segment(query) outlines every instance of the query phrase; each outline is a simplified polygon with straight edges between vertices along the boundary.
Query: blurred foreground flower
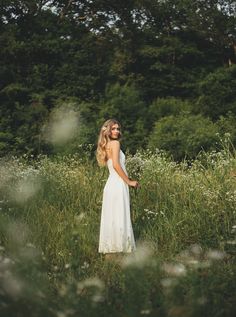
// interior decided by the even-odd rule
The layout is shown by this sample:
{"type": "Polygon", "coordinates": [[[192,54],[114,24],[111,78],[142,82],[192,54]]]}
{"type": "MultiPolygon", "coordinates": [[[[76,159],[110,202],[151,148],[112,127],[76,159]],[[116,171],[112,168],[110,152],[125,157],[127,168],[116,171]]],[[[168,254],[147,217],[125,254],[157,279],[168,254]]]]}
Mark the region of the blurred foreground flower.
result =
{"type": "Polygon", "coordinates": [[[214,261],[215,259],[215,261],[219,260],[223,260],[224,259],[226,255],[225,252],[224,252],[217,250],[210,250],[206,253],[206,257],[209,259],[214,261]]]}
{"type": "Polygon", "coordinates": [[[14,249],[19,246],[23,246],[26,242],[29,236],[29,230],[26,224],[19,222],[15,221],[9,223],[6,229],[6,235],[8,240],[11,244],[12,248],[14,249]]]}
{"type": "Polygon", "coordinates": [[[78,112],[74,110],[72,105],[68,103],[68,105],[57,108],[52,112],[49,122],[43,128],[43,137],[46,141],[55,145],[62,145],[73,138],[78,130],[79,116],[78,112]]]}
{"type": "Polygon", "coordinates": [[[150,264],[151,258],[153,254],[153,252],[151,248],[148,244],[144,243],[143,243],[139,245],[138,244],[136,251],[124,257],[124,258],[122,261],[122,265],[123,267],[134,266],[140,268],[141,268],[147,264],[150,264]]]}
{"type": "Polygon", "coordinates": [[[105,287],[104,282],[98,278],[96,277],[92,277],[77,283],[77,293],[78,295],[82,295],[87,288],[92,289],[91,299],[94,303],[103,301],[104,300],[103,291],[105,287]]]}
{"type": "Polygon", "coordinates": [[[4,292],[16,299],[17,298],[21,295],[22,290],[23,286],[23,282],[18,279],[20,278],[17,278],[10,273],[12,272],[7,271],[3,277],[1,282],[4,292]]]}
{"type": "Polygon", "coordinates": [[[26,202],[27,200],[31,198],[39,191],[40,187],[40,180],[35,177],[27,177],[18,181],[12,189],[11,196],[12,199],[17,202],[22,203],[26,202]]]}
{"type": "Polygon", "coordinates": [[[187,273],[185,266],[181,263],[164,263],[162,267],[162,268],[168,275],[175,276],[182,276],[186,275],[186,271],[187,273]]]}

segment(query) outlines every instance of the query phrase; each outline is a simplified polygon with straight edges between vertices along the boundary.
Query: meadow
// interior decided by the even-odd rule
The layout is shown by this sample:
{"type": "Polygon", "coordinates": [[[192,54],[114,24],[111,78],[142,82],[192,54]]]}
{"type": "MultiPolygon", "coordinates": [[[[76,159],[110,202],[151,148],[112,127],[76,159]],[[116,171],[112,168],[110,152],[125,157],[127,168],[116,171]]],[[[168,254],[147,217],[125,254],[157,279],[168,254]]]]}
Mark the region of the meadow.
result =
{"type": "Polygon", "coordinates": [[[0,176],[0,316],[54,316],[58,317],[81,316],[111,316],[115,317],[150,316],[170,317],[219,316],[236,316],[236,267],[235,263],[236,241],[236,155],[225,146],[220,152],[202,153],[194,160],[176,163],[163,152],[140,151],[133,155],[127,154],[126,163],[129,176],[140,181],[140,186],[137,190],[130,188],[132,222],[138,250],[133,254],[117,256],[111,260],[106,260],[98,251],[98,241],[103,188],[108,176],[108,171],[97,166],[96,162],[85,153],[63,156],[14,157],[1,159],[0,176]]]}

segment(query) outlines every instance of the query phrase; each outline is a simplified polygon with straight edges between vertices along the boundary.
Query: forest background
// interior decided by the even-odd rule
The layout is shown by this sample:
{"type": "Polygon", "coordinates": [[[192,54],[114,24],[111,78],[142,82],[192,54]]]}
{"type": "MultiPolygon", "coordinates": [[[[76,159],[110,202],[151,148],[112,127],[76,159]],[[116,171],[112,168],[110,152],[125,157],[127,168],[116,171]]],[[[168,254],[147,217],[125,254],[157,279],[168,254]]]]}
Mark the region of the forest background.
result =
{"type": "Polygon", "coordinates": [[[236,144],[236,1],[210,0],[160,0],[92,1],[54,0],[28,1],[2,0],[0,10],[0,104],[0,155],[15,154],[51,154],[55,152],[71,153],[83,151],[84,146],[91,144],[94,150],[99,129],[104,120],[114,116],[123,124],[123,148],[133,153],[140,148],[159,148],[171,153],[176,160],[195,158],[199,151],[217,149],[219,139],[225,135],[230,136],[232,143],[236,144]],[[68,119],[59,138],[63,142],[63,135],[72,131],[74,136],[69,143],[65,138],[66,147],[60,142],[48,140],[49,131],[60,118],[68,119]],[[126,137],[129,133],[132,137],[126,137]]]}

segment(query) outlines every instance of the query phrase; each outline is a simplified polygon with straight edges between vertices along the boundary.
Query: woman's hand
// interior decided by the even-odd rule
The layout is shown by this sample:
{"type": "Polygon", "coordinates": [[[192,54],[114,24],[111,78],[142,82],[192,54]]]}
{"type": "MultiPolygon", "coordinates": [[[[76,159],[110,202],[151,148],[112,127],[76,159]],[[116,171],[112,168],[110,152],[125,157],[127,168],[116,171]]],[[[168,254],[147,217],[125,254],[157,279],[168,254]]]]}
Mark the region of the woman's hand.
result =
{"type": "Polygon", "coordinates": [[[132,187],[137,188],[139,187],[139,183],[138,182],[134,180],[130,180],[128,184],[128,185],[132,187]]]}

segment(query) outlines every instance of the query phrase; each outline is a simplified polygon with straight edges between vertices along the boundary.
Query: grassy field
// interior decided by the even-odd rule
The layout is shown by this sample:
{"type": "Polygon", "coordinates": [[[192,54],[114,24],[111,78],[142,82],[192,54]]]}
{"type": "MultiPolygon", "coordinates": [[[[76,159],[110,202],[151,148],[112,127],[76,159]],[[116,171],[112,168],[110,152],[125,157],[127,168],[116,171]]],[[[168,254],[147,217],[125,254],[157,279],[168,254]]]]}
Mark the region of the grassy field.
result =
{"type": "Polygon", "coordinates": [[[187,316],[234,316],[236,312],[236,267],[235,263],[236,241],[236,157],[225,149],[220,152],[202,153],[195,161],[178,163],[173,162],[163,153],[140,152],[133,156],[127,156],[126,166],[130,176],[140,181],[141,187],[137,190],[130,188],[132,218],[137,250],[134,254],[118,256],[111,260],[105,260],[103,255],[98,253],[98,241],[103,188],[108,176],[108,171],[99,167],[85,155],[78,155],[49,158],[45,156],[1,159],[0,171],[0,315],[5,317],[18,316],[55,316],[59,317],[76,316],[120,316],[124,317],[141,316],[187,316]]]}

